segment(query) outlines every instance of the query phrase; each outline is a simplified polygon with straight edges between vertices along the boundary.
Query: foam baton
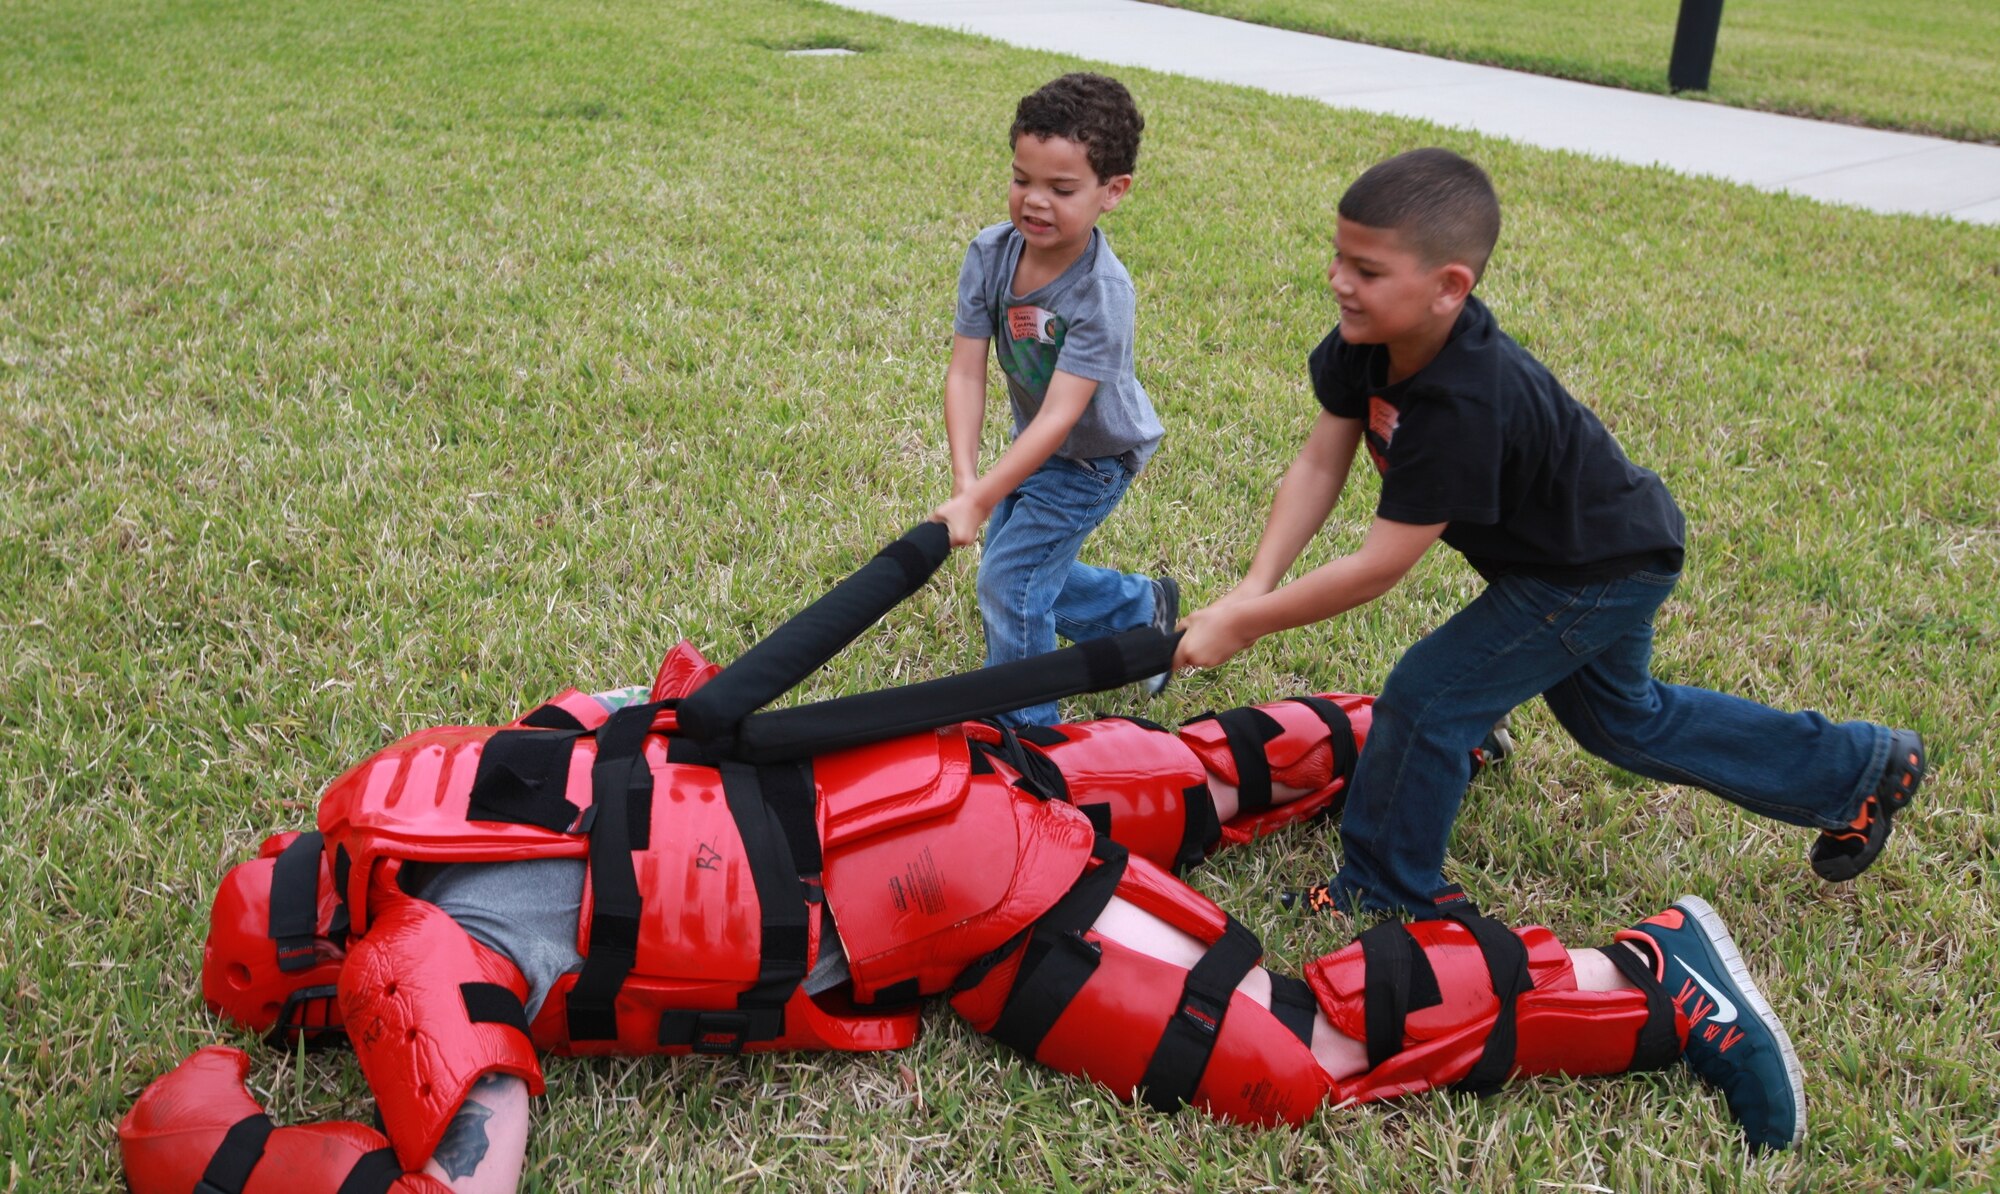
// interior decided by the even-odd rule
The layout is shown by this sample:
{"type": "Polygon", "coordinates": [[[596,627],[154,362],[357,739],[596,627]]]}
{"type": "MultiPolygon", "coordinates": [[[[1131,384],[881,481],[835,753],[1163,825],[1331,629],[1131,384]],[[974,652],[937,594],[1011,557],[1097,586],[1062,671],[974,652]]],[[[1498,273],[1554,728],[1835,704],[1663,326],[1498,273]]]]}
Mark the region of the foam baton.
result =
{"type": "Polygon", "coordinates": [[[807,608],[794,615],[677,705],[680,729],[698,739],[732,740],[745,717],[794,688],[893,608],[924,585],[950,553],[949,533],[944,524],[924,521],[885,546],[866,563],[807,608]]]}

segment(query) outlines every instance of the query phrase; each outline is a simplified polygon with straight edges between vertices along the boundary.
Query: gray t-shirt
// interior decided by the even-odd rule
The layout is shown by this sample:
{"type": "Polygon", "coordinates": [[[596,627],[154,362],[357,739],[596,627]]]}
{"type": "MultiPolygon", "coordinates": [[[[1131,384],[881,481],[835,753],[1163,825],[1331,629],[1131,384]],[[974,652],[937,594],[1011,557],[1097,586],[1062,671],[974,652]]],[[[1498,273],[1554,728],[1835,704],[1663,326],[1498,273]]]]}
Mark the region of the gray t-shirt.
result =
{"type": "Polygon", "coordinates": [[[1163,428],[1134,371],[1135,288],[1100,229],[1093,229],[1087,249],[1057,279],[1025,295],[1012,294],[1012,282],[1024,244],[1023,236],[1008,222],[984,229],[971,243],[960,273],[954,330],[961,336],[990,338],[1007,383],[1017,437],[1039,411],[1056,368],[1099,384],[1090,403],[1056,454],[1076,460],[1130,454],[1135,469],[1147,463],[1163,436],[1163,428]]]}

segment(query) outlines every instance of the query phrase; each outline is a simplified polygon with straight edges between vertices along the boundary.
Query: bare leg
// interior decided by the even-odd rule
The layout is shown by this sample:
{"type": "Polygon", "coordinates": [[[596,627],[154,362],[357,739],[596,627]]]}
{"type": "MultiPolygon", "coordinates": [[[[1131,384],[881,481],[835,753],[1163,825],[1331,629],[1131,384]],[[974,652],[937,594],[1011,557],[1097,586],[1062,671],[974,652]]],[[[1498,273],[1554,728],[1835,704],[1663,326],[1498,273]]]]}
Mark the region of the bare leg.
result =
{"type": "Polygon", "coordinates": [[[525,1082],[513,1076],[489,1073],[474,1085],[423,1171],[428,1175],[446,1183],[458,1194],[510,1194],[517,1189],[523,1164],[529,1124],[529,1098],[525,1082]]]}

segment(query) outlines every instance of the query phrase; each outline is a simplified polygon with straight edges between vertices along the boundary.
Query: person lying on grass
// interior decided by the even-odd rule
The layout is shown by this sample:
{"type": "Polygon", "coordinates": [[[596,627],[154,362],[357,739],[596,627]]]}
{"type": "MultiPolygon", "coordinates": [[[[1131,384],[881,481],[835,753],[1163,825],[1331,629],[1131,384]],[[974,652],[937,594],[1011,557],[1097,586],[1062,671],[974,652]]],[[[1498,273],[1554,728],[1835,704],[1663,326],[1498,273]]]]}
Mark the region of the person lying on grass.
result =
{"type": "Polygon", "coordinates": [[[1617,1073],[1685,1062],[1720,1090],[1753,1146],[1790,1147],[1804,1136],[1804,1096],[1793,1048],[1714,909],[1689,896],[1596,949],[1569,950],[1546,928],[1507,929],[1463,906],[1419,924],[1385,923],[1291,977],[1265,970],[1255,936],[1169,870],[1293,820],[1335,811],[1373,724],[1369,699],[1335,693],[1203,716],[1174,731],[1125,717],[1016,731],[975,720],[782,763],[742,763],[683,730],[689,700],[715,671],[682,643],[650,689],[563,694],[504,727],[445,727],[413,734],[347,772],[322,797],[316,833],[280,835],[222,880],[202,960],[209,1004],[282,1045],[347,1040],[379,1105],[381,1131],[351,1121],[276,1127],[246,1090],[247,1054],[209,1045],[148,1087],[118,1126],[126,1179],[136,1194],[337,1194],[515,1190],[527,1159],[531,1097],[545,1088],[537,1050],[574,1054],[896,1049],[914,1040],[922,999],[942,996],[977,1028],[1043,1064],[1166,1111],[1188,1102],[1224,1119],[1263,1125],[1304,1122],[1322,1108],[1449,1088],[1487,1093],[1515,1075],[1617,1073]]]}
{"type": "Polygon", "coordinates": [[[1812,868],[1827,881],[1850,881],[1874,861],[1926,772],[1920,735],[1864,721],[1834,722],[1815,712],[1784,713],[1745,699],[1654,679],[1650,669],[1656,613],[1678,582],[1684,558],[1684,518],[1658,475],[1629,461],[1607,428],[1507,334],[1473,292],[1499,236],[1500,208],[1490,181],[1477,165],[1444,149],[1419,149],[1372,166],[1341,197],[1330,277],[1340,322],[1312,352],[1307,368],[1322,411],[1282,481],[1245,577],[1226,597],[1185,617],[1176,666],[1216,667],[1266,635],[1331,618],[1387,593],[1439,539],[1460,552],[1488,584],[1476,599],[1403,653],[1386,680],[1341,827],[1343,861],[1330,881],[1286,897],[1309,910],[1427,913],[1443,885],[1442,862],[1467,781],[1468,751],[1520,704],[1538,695],[1582,748],[1648,778],[1703,788],[1763,816],[1821,831],[1809,851],[1812,868]],[[1360,446],[1382,479],[1373,521],[1357,551],[1280,583],[1336,505],[1360,446]]]}

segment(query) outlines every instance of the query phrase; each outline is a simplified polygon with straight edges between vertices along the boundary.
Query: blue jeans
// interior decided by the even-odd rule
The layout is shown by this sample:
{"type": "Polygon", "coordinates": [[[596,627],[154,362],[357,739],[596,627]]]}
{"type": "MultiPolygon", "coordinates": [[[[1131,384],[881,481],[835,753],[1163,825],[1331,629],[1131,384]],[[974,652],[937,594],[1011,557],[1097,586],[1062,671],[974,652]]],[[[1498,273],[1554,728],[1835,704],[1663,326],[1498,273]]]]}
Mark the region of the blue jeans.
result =
{"type": "MultiPolygon", "coordinates": [[[[1126,491],[1135,473],[1119,456],[1077,461],[1053,456],[1000,503],[990,518],[978,576],[978,602],[987,640],[987,666],[1010,662],[1057,649],[1057,632],[1073,642],[1103,637],[1149,623],[1154,608],[1151,578],[1078,563],[1082,541],[1111,513],[1126,491]]],[[[1000,720],[1009,725],[1052,724],[1060,717],[1057,703],[1049,702],[1003,715],[1000,720]]]]}
{"type": "Polygon", "coordinates": [[[1655,680],[1650,673],[1654,614],[1679,577],[1642,572],[1621,579],[1573,586],[1503,575],[1465,608],[1409,649],[1392,669],[1377,703],[1342,818],[1344,862],[1333,882],[1335,898],[1349,908],[1431,915],[1450,830],[1470,778],[1470,752],[1501,717],[1538,693],[1582,748],[1620,767],[1656,780],[1701,788],[1759,814],[1794,825],[1833,829],[1853,819],[1887,763],[1891,732],[1882,726],[1860,721],[1835,724],[1816,712],[1784,713],[1745,699],[1655,680]]]}

